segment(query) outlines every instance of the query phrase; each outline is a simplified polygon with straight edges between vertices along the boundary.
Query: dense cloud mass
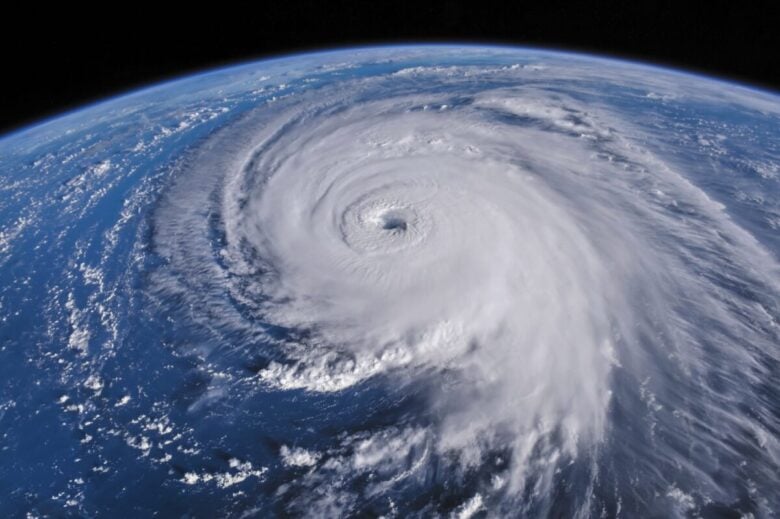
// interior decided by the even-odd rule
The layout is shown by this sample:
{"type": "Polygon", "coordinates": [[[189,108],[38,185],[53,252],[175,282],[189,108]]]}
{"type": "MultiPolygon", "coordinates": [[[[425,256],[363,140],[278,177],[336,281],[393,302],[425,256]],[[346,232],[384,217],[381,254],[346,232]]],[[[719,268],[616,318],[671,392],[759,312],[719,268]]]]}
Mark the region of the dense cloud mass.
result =
{"type": "MultiPolygon", "coordinates": [[[[255,64],[174,83],[90,109],[103,117],[56,121],[4,141],[2,189],[19,202],[2,205],[2,277],[13,285],[24,277],[17,263],[44,257],[41,246],[57,259],[44,286],[45,323],[4,321],[4,349],[18,350],[24,336],[40,345],[42,357],[30,376],[10,375],[17,391],[31,388],[35,376],[53,388],[38,396],[78,442],[61,441],[82,456],[46,485],[21,481],[26,494],[9,501],[12,510],[68,510],[97,516],[129,506],[172,513],[428,516],[685,516],[736,512],[748,517],[770,516],[780,504],[779,342],[780,102],[775,96],[699,78],[597,59],[506,49],[430,48],[355,51],[255,64]],[[131,478],[139,488],[160,484],[160,499],[139,504],[140,489],[109,503],[104,494],[131,478]],[[71,161],[81,168],[75,177],[62,172],[71,161]],[[47,210],[63,216],[48,227],[47,210]],[[15,161],[23,165],[24,175],[7,169],[15,161]],[[49,177],[30,180],[37,169],[49,177]]],[[[2,312],[10,315],[21,289],[0,290],[2,312]]],[[[19,435],[27,425],[21,417],[5,427],[19,435]]],[[[7,408],[23,413],[31,403],[14,399],[7,408]]]]}

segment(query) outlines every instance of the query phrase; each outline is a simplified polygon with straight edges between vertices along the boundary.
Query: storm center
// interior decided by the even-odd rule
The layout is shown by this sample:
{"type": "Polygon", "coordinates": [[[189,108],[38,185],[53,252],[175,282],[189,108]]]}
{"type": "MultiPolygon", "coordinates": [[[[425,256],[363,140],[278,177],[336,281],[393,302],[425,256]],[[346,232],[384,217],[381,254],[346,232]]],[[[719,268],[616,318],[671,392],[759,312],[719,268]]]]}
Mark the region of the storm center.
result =
{"type": "Polygon", "coordinates": [[[380,224],[382,229],[392,231],[407,231],[407,222],[405,218],[401,215],[396,213],[392,213],[387,213],[381,216],[380,220],[380,224]]]}

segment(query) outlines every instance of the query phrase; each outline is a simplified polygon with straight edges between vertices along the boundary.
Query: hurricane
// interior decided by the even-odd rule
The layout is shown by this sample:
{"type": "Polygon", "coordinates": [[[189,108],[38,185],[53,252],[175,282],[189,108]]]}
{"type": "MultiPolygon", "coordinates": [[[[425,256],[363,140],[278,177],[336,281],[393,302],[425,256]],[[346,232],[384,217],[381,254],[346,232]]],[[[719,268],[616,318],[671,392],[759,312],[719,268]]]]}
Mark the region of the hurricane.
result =
{"type": "Polygon", "coordinates": [[[668,70],[586,56],[514,48],[427,46],[346,50],[253,63],[179,80],[99,104],[0,140],[0,280],[0,352],[5,383],[0,411],[5,447],[0,455],[0,509],[15,513],[104,517],[124,511],[185,516],[583,517],[773,517],[780,506],[780,234],[780,99],[774,94],[668,70]]]}

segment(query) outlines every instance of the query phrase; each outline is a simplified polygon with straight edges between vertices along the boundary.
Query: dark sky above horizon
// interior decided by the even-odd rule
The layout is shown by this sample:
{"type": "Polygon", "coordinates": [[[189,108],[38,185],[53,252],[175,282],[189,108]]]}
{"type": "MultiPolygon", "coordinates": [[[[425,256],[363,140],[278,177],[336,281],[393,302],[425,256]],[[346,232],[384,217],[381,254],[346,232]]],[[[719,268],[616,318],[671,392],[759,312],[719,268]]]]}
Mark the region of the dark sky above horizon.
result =
{"type": "Polygon", "coordinates": [[[230,63],[321,48],[388,43],[427,42],[462,42],[528,45],[608,55],[676,67],[780,91],[780,9],[769,1],[689,3],[666,1],[653,2],[507,2],[499,5],[485,2],[402,2],[290,1],[264,4],[244,14],[228,5],[174,16],[128,6],[113,13],[82,15],[68,11],[49,13],[43,20],[35,7],[0,22],[0,43],[3,49],[3,80],[0,84],[0,134],[91,102],[163,80],[230,63]]]}

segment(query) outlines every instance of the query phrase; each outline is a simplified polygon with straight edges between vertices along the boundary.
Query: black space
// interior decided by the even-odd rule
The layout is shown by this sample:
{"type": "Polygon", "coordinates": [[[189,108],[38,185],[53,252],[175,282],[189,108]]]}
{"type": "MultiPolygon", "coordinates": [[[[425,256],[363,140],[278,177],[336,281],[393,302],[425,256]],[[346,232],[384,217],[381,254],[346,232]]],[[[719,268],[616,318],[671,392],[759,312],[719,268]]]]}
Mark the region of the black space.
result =
{"type": "Polygon", "coordinates": [[[329,0],[295,2],[290,0],[257,4],[191,4],[185,13],[162,15],[163,4],[154,9],[119,4],[109,13],[50,12],[41,6],[31,6],[26,13],[5,17],[0,23],[0,44],[3,50],[3,79],[0,83],[0,132],[5,132],[77,106],[164,79],[215,66],[303,50],[378,43],[435,42],[453,41],[529,45],[598,53],[677,67],[780,91],[780,12],[777,2],[738,0],[729,3],[641,2],[636,0],[591,2],[521,1],[493,4],[486,2],[353,2],[329,0]]]}

